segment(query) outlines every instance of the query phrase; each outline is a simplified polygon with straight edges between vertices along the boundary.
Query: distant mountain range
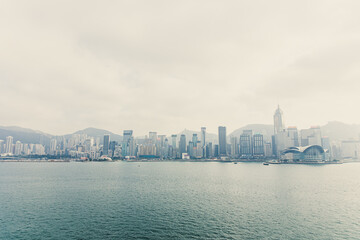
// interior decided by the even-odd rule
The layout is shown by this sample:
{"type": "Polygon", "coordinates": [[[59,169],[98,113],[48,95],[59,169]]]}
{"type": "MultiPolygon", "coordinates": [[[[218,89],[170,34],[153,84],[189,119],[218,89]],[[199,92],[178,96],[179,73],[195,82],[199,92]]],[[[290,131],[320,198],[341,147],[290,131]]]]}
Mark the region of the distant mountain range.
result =
{"type": "MultiPolygon", "coordinates": [[[[0,139],[5,140],[7,136],[13,136],[14,142],[19,141],[26,143],[40,143],[46,145],[48,145],[52,137],[59,137],[39,131],[15,126],[0,126],[0,139]]],[[[358,140],[360,135],[360,124],[346,124],[341,122],[333,121],[321,127],[322,132],[322,136],[326,136],[333,140],[343,140],[354,139],[358,140]]],[[[239,137],[243,130],[253,130],[253,133],[259,133],[263,134],[266,140],[270,141],[273,134],[273,125],[265,124],[249,124],[234,131],[228,134],[229,138],[232,136],[239,137]]],[[[87,128],[73,133],[74,134],[86,134],[91,137],[99,137],[102,142],[104,134],[109,134],[111,140],[120,141],[122,140],[122,136],[103,129],[91,128],[87,128]]],[[[188,142],[194,133],[198,134],[199,141],[201,137],[201,132],[186,129],[176,135],[178,142],[181,134],[185,134],[188,142]]],[[[218,142],[217,134],[207,133],[207,141],[218,142]]],[[[63,135],[65,138],[69,138],[71,134],[63,135]]]]}
{"type": "MultiPolygon", "coordinates": [[[[106,134],[109,134],[110,136],[110,141],[122,141],[122,136],[117,134],[115,134],[107,130],[100,129],[94,128],[85,128],[87,129],[80,130],[73,133],[74,134],[87,134],[88,136],[96,138],[99,137],[100,137],[101,144],[103,140],[103,136],[106,134]]],[[[64,136],[66,137],[66,138],[71,136],[73,134],[69,134],[64,136]]]]}

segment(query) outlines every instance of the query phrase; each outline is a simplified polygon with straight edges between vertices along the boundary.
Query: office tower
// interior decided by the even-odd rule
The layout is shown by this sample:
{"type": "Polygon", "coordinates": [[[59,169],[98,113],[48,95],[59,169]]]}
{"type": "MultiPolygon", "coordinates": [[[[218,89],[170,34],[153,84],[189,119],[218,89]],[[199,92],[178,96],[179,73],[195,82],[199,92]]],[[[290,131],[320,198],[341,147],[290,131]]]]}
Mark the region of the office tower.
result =
{"type": "Polygon", "coordinates": [[[299,143],[299,137],[297,127],[293,126],[289,126],[287,129],[287,139],[285,144],[285,148],[292,147],[296,147],[300,146],[299,143]]]}
{"type": "Polygon", "coordinates": [[[237,138],[234,136],[232,136],[230,140],[231,144],[231,156],[234,157],[238,155],[238,150],[237,152],[238,147],[237,138]]]}
{"type": "Polygon", "coordinates": [[[215,144],[217,145],[214,145],[214,157],[219,157],[219,145],[215,144]]]}
{"type": "Polygon", "coordinates": [[[206,127],[201,127],[201,142],[203,149],[205,147],[206,143],[206,127]]]}
{"type": "Polygon", "coordinates": [[[4,151],[4,140],[0,140],[0,153],[3,153],[4,151]]]}
{"type": "Polygon", "coordinates": [[[206,147],[206,157],[209,158],[213,157],[213,150],[212,143],[211,142],[207,144],[206,147]]]}
{"type": "Polygon", "coordinates": [[[178,153],[177,148],[176,142],[177,140],[177,135],[174,134],[170,137],[172,138],[171,149],[171,156],[174,158],[178,157],[177,156],[177,151],[178,153]]]}
{"type": "Polygon", "coordinates": [[[194,148],[195,148],[194,142],[190,141],[188,147],[188,153],[191,158],[194,158],[195,154],[194,148]]]}
{"type": "Polygon", "coordinates": [[[301,130],[301,146],[316,145],[322,145],[321,136],[321,130],[319,126],[313,126],[309,129],[305,129],[301,130]]]}
{"type": "Polygon", "coordinates": [[[197,136],[198,135],[194,133],[192,137],[192,141],[195,145],[196,144],[198,140],[197,136]]]}
{"type": "Polygon", "coordinates": [[[175,150],[177,146],[176,145],[177,135],[174,134],[171,136],[172,140],[172,146],[174,150],[175,150]]]}
{"type": "Polygon", "coordinates": [[[54,138],[50,140],[50,155],[54,155],[56,154],[57,140],[54,138]]]}
{"type": "Polygon", "coordinates": [[[157,132],[149,132],[149,138],[152,142],[153,140],[153,143],[156,143],[157,141],[157,132]]]}
{"type": "Polygon", "coordinates": [[[243,157],[248,157],[252,156],[253,152],[252,139],[252,131],[250,130],[244,130],[242,134],[240,136],[240,155],[243,157]]]}
{"type": "Polygon", "coordinates": [[[104,135],[103,150],[103,155],[108,155],[109,153],[110,136],[111,135],[106,134],[104,135]]]}
{"type": "Polygon", "coordinates": [[[12,153],[13,151],[12,152],[13,141],[13,137],[11,136],[7,136],[6,138],[6,142],[5,153],[12,153]]]}
{"type": "Polygon", "coordinates": [[[281,132],[285,129],[285,126],[283,120],[283,113],[279,106],[278,107],[276,111],[275,110],[274,119],[274,133],[275,135],[281,132]]]}
{"type": "Polygon", "coordinates": [[[110,151],[109,154],[112,158],[114,155],[115,150],[118,143],[115,141],[110,141],[109,148],[110,151]]]}
{"type": "Polygon", "coordinates": [[[264,144],[263,135],[261,134],[254,134],[253,137],[253,155],[256,156],[264,156],[264,144]]]}
{"type": "Polygon", "coordinates": [[[133,139],[133,130],[124,130],[123,133],[122,151],[122,155],[123,157],[132,155],[131,154],[131,151],[133,147],[134,142],[133,139]]]}
{"type": "Polygon", "coordinates": [[[22,145],[20,141],[17,141],[15,144],[14,154],[17,155],[21,155],[22,147],[22,145]]]}
{"type": "Polygon", "coordinates": [[[224,126],[219,126],[218,129],[219,145],[219,154],[220,156],[224,156],[227,155],[227,151],[226,150],[227,146],[226,135],[226,127],[224,126]]]}
{"type": "Polygon", "coordinates": [[[186,141],[186,137],[183,133],[180,137],[179,147],[180,155],[181,157],[182,155],[182,154],[187,152],[186,149],[186,144],[187,146],[186,141]]]}

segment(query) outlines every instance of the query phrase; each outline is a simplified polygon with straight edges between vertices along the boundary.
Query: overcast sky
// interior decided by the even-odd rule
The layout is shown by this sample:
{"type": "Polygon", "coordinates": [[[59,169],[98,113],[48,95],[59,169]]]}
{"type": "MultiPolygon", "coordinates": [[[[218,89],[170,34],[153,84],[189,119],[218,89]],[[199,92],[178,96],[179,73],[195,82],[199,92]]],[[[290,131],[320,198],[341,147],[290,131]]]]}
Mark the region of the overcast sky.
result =
{"type": "Polygon", "coordinates": [[[206,125],[209,131],[215,133],[219,125],[227,126],[228,133],[249,123],[272,123],[275,109],[279,103],[284,112],[285,124],[306,128],[336,120],[352,123],[360,123],[360,1],[313,1],[268,1],[193,0],[135,1],[77,1],[55,0],[33,1],[1,0],[0,5],[0,125],[14,125],[41,130],[53,134],[64,134],[88,127],[103,128],[120,134],[125,129],[133,129],[136,135],[143,135],[150,131],[166,134],[177,133],[185,128],[197,130],[206,125]]]}

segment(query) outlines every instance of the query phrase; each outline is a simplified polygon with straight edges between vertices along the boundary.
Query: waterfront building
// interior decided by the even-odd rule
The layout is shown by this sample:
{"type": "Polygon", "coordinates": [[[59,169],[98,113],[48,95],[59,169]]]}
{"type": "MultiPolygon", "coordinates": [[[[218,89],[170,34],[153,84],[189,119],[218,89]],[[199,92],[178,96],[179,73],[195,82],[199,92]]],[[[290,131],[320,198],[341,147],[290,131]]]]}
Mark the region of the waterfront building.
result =
{"type": "Polygon", "coordinates": [[[5,153],[13,153],[13,137],[11,136],[7,136],[6,138],[6,142],[5,153]]]}
{"type": "Polygon", "coordinates": [[[4,153],[5,146],[4,145],[4,140],[0,140],[0,153],[4,153]]]}
{"type": "Polygon", "coordinates": [[[183,133],[180,137],[180,138],[179,146],[180,156],[183,156],[183,152],[184,153],[188,152],[186,150],[186,144],[187,146],[186,141],[186,137],[183,133]]]}
{"type": "Polygon", "coordinates": [[[201,143],[202,153],[202,157],[205,157],[206,155],[206,127],[201,127],[201,143]]]}
{"type": "Polygon", "coordinates": [[[274,115],[274,133],[275,135],[280,132],[281,132],[285,129],[285,125],[283,119],[283,112],[280,108],[278,104],[278,107],[275,112],[274,115]]]}
{"type": "Polygon", "coordinates": [[[109,151],[110,137],[110,135],[109,134],[105,134],[104,136],[103,147],[103,155],[108,155],[109,151]]]}
{"type": "Polygon", "coordinates": [[[305,129],[301,130],[301,146],[316,145],[322,145],[322,140],[321,142],[322,137],[321,134],[321,130],[319,126],[313,126],[309,129],[305,129]]]}
{"type": "Polygon", "coordinates": [[[296,147],[300,146],[299,143],[299,138],[298,131],[297,127],[293,126],[291,126],[287,128],[287,135],[286,144],[285,142],[286,147],[291,147],[295,146],[296,147]]]}
{"type": "Polygon", "coordinates": [[[221,156],[226,156],[227,154],[227,146],[226,131],[226,127],[224,126],[219,126],[218,129],[218,135],[219,141],[218,150],[219,152],[217,153],[221,156]]]}
{"type": "Polygon", "coordinates": [[[204,157],[209,158],[213,157],[213,150],[212,143],[210,142],[206,144],[206,156],[204,157]]]}
{"type": "Polygon", "coordinates": [[[57,140],[54,138],[50,140],[50,155],[54,155],[56,154],[57,146],[57,140]]]}
{"type": "Polygon", "coordinates": [[[281,154],[281,161],[285,162],[304,163],[317,163],[327,161],[331,160],[330,159],[328,153],[325,149],[319,145],[308,145],[310,146],[300,147],[291,147],[284,150],[281,154]]]}
{"type": "Polygon", "coordinates": [[[123,133],[122,150],[122,155],[123,157],[130,156],[134,156],[134,143],[133,134],[133,130],[124,130],[123,133]]]}
{"type": "Polygon", "coordinates": [[[252,135],[252,130],[244,130],[242,134],[240,136],[240,157],[251,157],[253,154],[252,135]]]}
{"type": "Polygon", "coordinates": [[[231,145],[231,156],[233,157],[237,157],[239,154],[239,145],[237,139],[237,137],[233,136],[232,135],[230,139],[231,145]]]}
{"type": "Polygon", "coordinates": [[[264,148],[264,144],[263,135],[261,134],[254,134],[253,137],[253,156],[259,157],[263,157],[265,155],[264,148]]]}
{"type": "Polygon", "coordinates": [[[21,155],[22,151],[22,145],[20,141],[16,141],[15,145],[14,154],[17,155],[21,155]]]}

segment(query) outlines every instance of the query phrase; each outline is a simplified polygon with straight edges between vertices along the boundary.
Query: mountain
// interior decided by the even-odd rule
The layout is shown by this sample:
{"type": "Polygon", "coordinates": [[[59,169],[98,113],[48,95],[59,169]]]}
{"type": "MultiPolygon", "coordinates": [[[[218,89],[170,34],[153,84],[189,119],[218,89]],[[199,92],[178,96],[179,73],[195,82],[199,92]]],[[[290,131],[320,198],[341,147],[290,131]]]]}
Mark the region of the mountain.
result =
{"type": "Polygon", "coordinates": [[[331,140],[347,140],[354,139],[358,140],[359,139],[360,129],[360,125],[358,124],[348,124],[336,121],[332,121],[321,127],[321,132],[322,136],[327,136],[331,140]]]}
{"type": "Polygon", "coordinates": [[[264,135],[264,140],[269,141],[271,141],[271,137],[274,133],[274,129],[273,125],[263,124],[250,124],[236,130],[229,134],[229,136],[239,138],[240,136],[243,132],[243,130],[252,130],[254,134],[256,133],[260,133],[264,135]]]}
{"type": "Polygon", "coordinates": [[[37,144],[40,143],[46,145],[48,145],[52,136],[52,135],[44,133],[43,132],[30,129],[13,126],[8,126],[10,127],[4,126],[0,126],[0,139],[5,140],[7,136],[11,136],[15,139],[13,139],[14,144],[16,141],[20,141],[23,143],[33,143],[37,144]]]}
{"type": "MultiPolygon", "coordinates": [[[[122,141],[122,136],[117,134],[115,134],[109,131],[101,129],[93,128],[85,128],[87,129],[80,130],[73,133],[74,134],[86,134],[91,137],[98,138],[96,137],[100,137],[100,141],[102,142],[105,134],[109,134],[110,136],[110,141],[118,141],[118,142],[122,141]]],[[[69,137],[71,135],[66,135],[66,137],[69,137]]]]}

